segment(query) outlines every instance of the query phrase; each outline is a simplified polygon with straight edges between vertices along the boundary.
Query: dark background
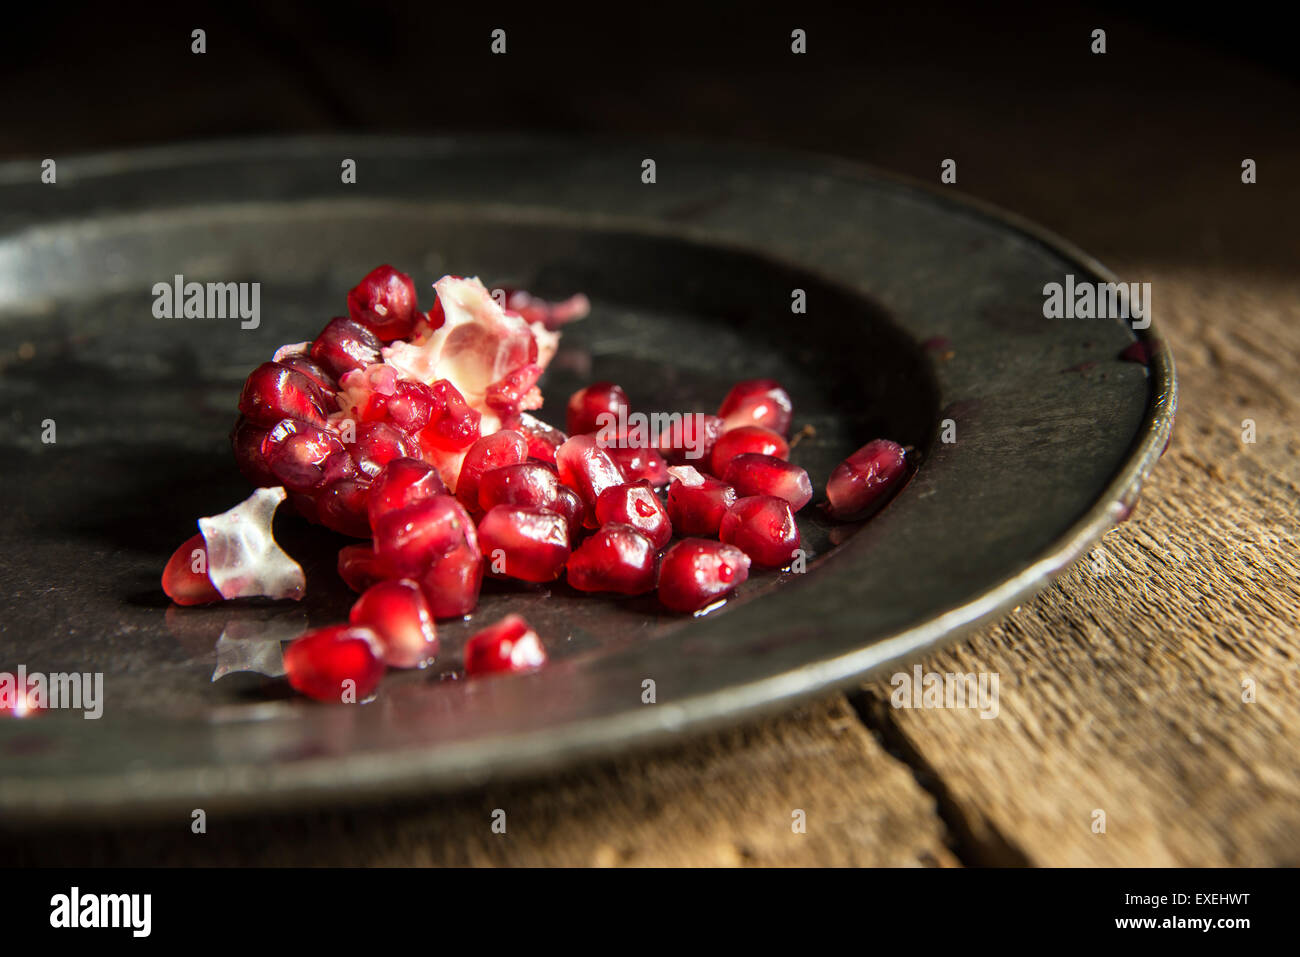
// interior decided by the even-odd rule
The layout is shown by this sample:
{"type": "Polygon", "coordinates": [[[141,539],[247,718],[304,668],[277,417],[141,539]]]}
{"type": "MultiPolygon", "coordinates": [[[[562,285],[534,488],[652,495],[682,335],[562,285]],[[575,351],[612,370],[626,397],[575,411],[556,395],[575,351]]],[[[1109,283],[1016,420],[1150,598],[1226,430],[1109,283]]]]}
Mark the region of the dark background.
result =
{"type": "MultiPolygon", "coordinates": [[[[1147,216],[1156,217],[1195,254],[1234,255],[1256,265],[1276,258],[1276,244],[1257,242],[1263,223],[1276,215],[1277,193],[1256,208],[1239,183],[1241,158],[1254,157],[1275,190],[1296,135],[1298,62],[1283,24],[1260,12],[1148,8],[1136,13],[1105,5],[1006,6],[991,10],[912,4],[898,10],[810,4],[716,6],[627,2],[593,5],[233,3],[218,4],[28,4],[7,8],[8,27],[0,35],[0,73],[5,104],[0,157],[37,157],[176,140],[337,131],[436,133],[489,129],[732,139],[844,155],[933,182],[945,156],[958,160],[958,187],[1032,217],[1099,254],[1177,255],[1145,242],[1147,216]],[[1231,218],[1198,216],[1194,201],[1230,195],[1238,207],[1231,218]],[[1190,154],[1219,168],[1212,180],[1192,181],[1190,154]],[[508,54],[491,56],[488,37],[495,26],[508,30],[508,54]],[[792,55],[789,32],[798,25],[809,33],[809,53],[792,55]],[[1090,33],[1096,27],[1107,29],[1108,53],[1092,55],[1090,33]],[[192,55],[190,31],[207,30],[207,54],[192,55]],[[1133,229],[1121,251],[1108,246],[1117,228],[1133,229]]],[[[1279,259],[1294,263],[1294,244],[1279,259]]]]}

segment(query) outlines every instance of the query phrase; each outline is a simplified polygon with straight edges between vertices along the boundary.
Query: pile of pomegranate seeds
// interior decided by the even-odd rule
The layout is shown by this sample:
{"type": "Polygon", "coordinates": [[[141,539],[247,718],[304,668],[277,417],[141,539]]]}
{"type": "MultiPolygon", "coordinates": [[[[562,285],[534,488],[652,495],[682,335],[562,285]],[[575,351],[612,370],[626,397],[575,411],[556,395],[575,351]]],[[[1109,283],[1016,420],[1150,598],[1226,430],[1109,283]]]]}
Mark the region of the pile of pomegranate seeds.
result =
{"type": "MultiPolygon", "coordinates": [[[[286,498],[304,518],[361,540],[339,551],[338,574],[359,595],[347,623],[316,630],[293,640],[283,658],[292,687],[320,701],[361,701],[373,693],[387,667],[421,668],[438,654],[437,620],[464,617],[476,608],[484,575],[540,584],[564,579],[577,592],[631,596],[654,592],[667,610],[699,614],[718,605],[757,568],[784,568],[802,556],[795,513],[812,502],[813,488],[807,472],[789,461],[793,402],[774,379],[736,383],[715,414],[661,416],[669,426],[650,439],[627,425],[633,404],[621,385],[600,381],[576,392],[566,405],[566,434],[529,414],[543,404],[537,383],[557,348],[560,325],[587,314],[588,302],[580,295],[554,305],[514,289],[493,298],[479,280],[447,276],[435,283],[437,297],[428,314],[420,311],[414,281],[386,264],[369,273],[347,296],[348,315],[330,320],[316,340],[283,347],[251,373],[241,393],[231,442],[239,468],[260,489],[247,504],[201,524],[204,532],[181,545],[163,573],[164,590],[179,604],[202,604],[244,594],[231,581],[255,580],[267,595],[265,576],[242,568],[237,550],[223,563],[219,582],[204,561],[219,528],[225,550],[243,531],[235,519],[256,504],[261,525],[252,539],[270,541],[270,503],[286,498]]],[[[895,443],[876,439],[836,468],[827,487],[827,513],[842,520],[862,516],[884,501],[908,473],[906,453],[895,443]]],[[[471,636],[462,653],[466,676],[531,671],[546,664],[546,649],[536,631],[518,615],[510,615],[471,636]]],[[[302,597],[291,576],[276,597],[302,597]]]]}

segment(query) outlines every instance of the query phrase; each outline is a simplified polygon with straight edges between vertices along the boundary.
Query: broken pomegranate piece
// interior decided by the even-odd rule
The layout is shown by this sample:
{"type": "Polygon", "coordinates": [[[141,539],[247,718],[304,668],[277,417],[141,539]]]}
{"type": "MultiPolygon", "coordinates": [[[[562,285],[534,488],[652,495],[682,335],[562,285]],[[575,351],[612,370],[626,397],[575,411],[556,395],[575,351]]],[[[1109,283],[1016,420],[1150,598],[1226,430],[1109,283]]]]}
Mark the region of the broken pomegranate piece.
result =
{"type": "Polygon", "coordinates": [[[794,560],[800,544],[800,534],[789,503],[785,499],[767,495],[741,497],[727,512],[720,523],[719,536],[722,542],[736,546],[745,552],[755,565],[772,568],[784,567],[794,560]]]}
{"type": "Polygon", "coordinates": [[[658,596],[661,603],[670,609],[681,612],[696,612],[722,598],[747,579],[751,560],[746,553],[735,546],[701,538],[686,538],[674,545],[664,554],[659,571],[658,596]]]}
{"type": "Polygon", "coordinates": [[[547,654],[537,634],[521,616],[513,614],[471,636],[463,650],[465,676],[524,672],[538,669],[547,662],[547,654]]]}
{"type": "MultiPolygon", "coordinates": [[[[248,499],[223,514],[198,519],[205,553],[207,578],[222,598],[262,597],[301,600],[305,586],[303,569],[279,547],[273,536],[272,522],[276,509],[286,496],[284,488],[257,488],[248,499]]],[[[193,597],[199,594],[197,581],[182,582],[174,573],[170,583],[164,572],[164,590],[172,597],[173,591],[193,597]]],[[[193,565],[185,565],[184,571],[190,575],[193,565]]]]}
{"type": "Polygon", "coordinates": [[[847,520],[860,516],[888,495],[907,471],[906,453],[902,447],[889,440],[878,439],[866,444],[851,455],[832,472],[826,487],[828,502],[827,511],[834,519],[847,520]]]}
{"type": "Polygon", "coordinates": [[[630,525],[613,523],[605,525],[586,539],[571,555],[567,564],[567,581],[573,588],[586,592],[609,592],[627,595],[640,595],[654,590],[656,583],[656,545],[640,531],[630,525]]]}
{"type": "Polygon", "coordinates": [[[439,648],[434,620],[420,586],[415,581],[400,579],[377,583],[365,591],[353,606],[349,615],[351,625],[368,627],[377,635],[383,650],[383,660],[388,666],[400,668],[422,668],[434,660],[439,648]]]}
{"type": "Polygon", "coordinates": [[[301,693],[320,701],[355,703],[363,700],[373,693],[385,672],[382,646],[378,636],[369,628],[350,625],[337,625],[304,634],[290,643],[283,653],[285,673],[292,687],[301,693]]]}

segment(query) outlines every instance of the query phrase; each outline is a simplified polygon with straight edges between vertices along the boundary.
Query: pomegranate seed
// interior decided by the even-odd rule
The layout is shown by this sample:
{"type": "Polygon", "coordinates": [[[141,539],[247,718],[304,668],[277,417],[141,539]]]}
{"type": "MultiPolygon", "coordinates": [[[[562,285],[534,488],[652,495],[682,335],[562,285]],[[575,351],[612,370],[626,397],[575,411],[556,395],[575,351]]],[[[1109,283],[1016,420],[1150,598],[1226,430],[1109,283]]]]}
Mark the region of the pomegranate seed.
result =
{"type": "Polygon", "coordinates": [[[368,507],[369,520],[372,525],[379,515],[405,507],[435,496],[448,494],[446,488],[436,470],[423,461],[412,457],[391,459],[375,479],[370,493],[368,507]]]}
{"type": "Polygon", "coordinates": [[[176,550],[166,564],[161,581],[163,592],[177,604],[185,606],[205,604],[221,601],[222,596],[208,578],[206,543],[202,534],[195,534],[176,550]]]}
{"type": "Polygon", "coordinates": [[[535,363],[526,363],[490,385],[485,392],[485,404],[500,413],[507,414],[513,413],[522,407],[541,407],[541,394],[534,389],[543,369],[535,363]]]}
{"type": "Polygon", "coordinates": [[[521,616],[513,614],[471,636],[464,647],[464,667],[466,676],[487,674],[523,672],[539,668],[548,661],[545,649],[536,633],[521,616]]]}
{"type": "Polygon", "coordinates": [[[678,467],[669,470],[675,476],[667,492],[667,511],[675,530],[681,535],[705,535],[716,536],[722,519],[726,512],[735,502],[737,497],[735,489],[721,481],[703,476],[691,467],[678,467]]]}
{"type": "Polygon", "coordinates": [[[660,602],[670,609],[681,612],[697,611],[721,598],[747,579],[750,565],[750,556],[735,546],[701,538],[686,538],[672,546],[664,555],[659,572],[658,595],[660,602]]]}
{"type": "Polygon", "coordinates": [[[417,577],[428,569],[435,560],[462,547],[477,553],[477,538],[472,520],[457,500],[449,495],[436,495],[408,506],[378,515],[373,527],[375,552],[386,577],[417,577]]]}
{"type": "Polygon", "coordinates": [[[708,468],[713,449],[723,431],[723,421],[720,417],[696,413],[689,413],[675,417],[669,429],[660,435],[659,450],[671,465],[691,465],[708,468]]]}
{"type": "Polygon", "coordinates": [[[380,361],[380,351],[382,344],[372,331],[360,324],[349,319],[339,317],[330,321],[310,348],[310,357],[337,379],[353,369],[363,369],[380,361]]]}
{"type": "Polygon", "coordinates": [[[632,525],[652,540],[657,550],[665,546],[672,537],[673,529],[669,516],[647,481],[637,483],[618,485],[605,490],[598,497],[595,509],[596,520],[602,526],[611,523],[632,525]]]}
{"type": "Polygon", "coordinates": [[[478,528],[479,544],[490,574],[535,582],[546,582],[558,578],[570,553],[568,527],[563,515],[547,510],[500,505],[493,508],[485,515],[478,528]]]}
{"type": "Polygon", "coordinates": [[[266,362],[257,367],[249,376],[240,394],[238,406],[241,413],[252,423],[271,427],[284,418],[292,418],[318,426],[324,426],[326,421],[324,406],[326,397],[312,380],[302,373],[275,362],[266,362]]]}
{"type": "Polygon", "coordinates": [[[348,586],[358,593],[362,593],[383,579],[372,544],[347,545],[340,550],[338,560],[338,571],[340,576],[348,586]]]}
{"type": "Polygon", "coordinates": [[[633,526],[624,524],[607,524],[587,538],[571,555],[567,564],[567,580],[573,588],[586,592],[611,592],[629,595],[643,594],[655,589],[656,554],[657,550],[653,542],[633,526]]]}
{"type": "Polygon", "coordinates": [[[800,534],[789,503],[785,499],[767,495],[756,495],[738,499],[723,517],[719,531],[721,541],[741,548],[756,565],[777,568],[790,564],[800,544],[800,534]]]}
{"type": "Polygon", "coordinates": [[[578,493],[568,486],[563,484],[558,484],[556,492],[556,498],[554,503],[550,508],[564,517],[568,529],[570,546],[575,545],[581,536],[584,526],[583,522],[587,512],[586,507],[578,493]]]}
{"type": "Polygon", "coordinates": [[[729,430],[745,426],[762,426],[783,435],[788,434],[792,416],[792,402],[789,394],[777,381],[770,379],[754,379],[738,383],[728,392],[717,414],[724,419],[724,430],[729,430]]]}
{"type": "Polygon", "coordinates": [[[469,449],[463,461],[456,485],[456,497],[471,513],[479,510],[479,485],[484,474],[503,467],[523,463],[528,454],[528,442],[522,434],[509,430],[501,430],[478,440],[469,449]]]}
{"type": "Polygon", "coordinates": [[[415,433],[424,429],[432,419],[439,407],[437,396],[429,386],[412,380],[400,380],[395,385],[393,394],[385,400],[386,410],[389,420],[396,426],[407,433],[415,433]]]}
{"type": "Polygon", "coordinates": [[[476,537],[471,543],[457,547],[437,558],[419,581],[432,613],[438,619],[466,616],[477,606],[483,575],[483,564],[476,537]]]}
{"type": "Polygon", "coordinates": [[[385,672],[380,641],[370,628],[338,625],[309,632],[292,641],[284,651],[284,664],[290,685],[301,693],[320,701],[344,701],[349,691],[356,693],[353,701],[363,700],[374,692],[385,672]],[[350,688],[345,682],[353,682],[350,688]]]}
{"type": "Polygon", "coordinates": [[[352,451],[359,469],[369,477],[377,476],[387,464],[397,459],[418,457],[419,451],[417,443],[395,427],[381,422],[361,424],[357,429],[355,444],[352,451]]]}
{"type": "Polygon", "coordinates": [[[470,406],[452,383],[446,379],[436,381],[428,388],[435,403],[434,412],[430,424],[420,431],[419,436],[421,443],[446,451],[458,451],[469,448],[480,436],[481,414],[470,406]]]}
{"type": "Polygon", "coordinates": [[[644,480],[657,488],[666,484],[669,479],[667,463],[661,454],[653,449],[618,447],[606,447],[606,451],[619,466],[629,482],[644,480]]]}
{"type": "Polygon", "coordinates": [[[796,512],[805,506],[813,497],[813,488],[806,470],[774,456],[754,453],[744,453],[732,458],[723,477],[726,483],[732,485],[740,496],[769,495],[785,499],[796,512]]]}
{"type": "Polygon", "coordinates": [[[589,435],[575,435],[568,439],[556,452],[556,462],[560,479],[565,484],[577,491],[587,508],[590,527],[596,527],[593,510],[598,497],[605,489],[625,483],[625,479],[620,468],[604,449],[600,448],[595,439],[589,435]]]}
{"type": "Polygon", "coordinates": [[[328,478],[325,465],[332,455],[346,451],[336,435],[298,420],[284,419],[269,431],[263,443],[263,454],[267,465],[275,476],[286,488],[296,491],[304,491],[317,487],[328,478]]]}
{"type": "Polygon", "coordinates": [[[570,436],[593,433],[612,422],[626,421],[626,415],[630,408],[626,394],[620,386],[607,382],[598,382],[580,390],[572,395],[567,406],[566,427],[570,436]],[[605,415],[613,415],[612,420],[602,420],[605,415]]]}
{"type": "Polygon", "coordinates": [[[827,482],[828,512],[832,517],[843,520],[859,516],[885,497],[907,471],[906,453],[900,445],[888,440],[878,439],[864,445],[835,468],[827,482]]]}
{"type": "Polygon", "coordinates": [[[420,586],[416,582],[406,579],[380,582],[368,589],[352,607],[349,616],[350,624],[370,628],[378,637],[383,650],[383,659],[388,666],[400,668],[421,668],[433,661],[439,649],[434,620],[420,586]]]}
{"type": "Polygon", "coordinates": [[[317,387],[322,395],[332,399],[338,389],[338,382],[321,366],[312,360],[305,354],[290,354],[276,360],[279,364],[292,369],[308,377],[317,387]]]}
{"type": "Polygon", "coordinates": [[[335,531],[358,538],[368,538],[371,534],[368,515],[368,501],[372,485],[367,478],[344,478],[326,485],[317,497],[317,511],[320,523],[335,531]]]}
{"type": "Polygon", "coordinates": [[[230,438],[237,465],[244,477],[254,485],[266,487],[279,484],[274,475],[267,466],[261,450],[268,431],[253,424],[242,416],[237,421],[230,438]]]}
{"type": "Polygon", "coordinates": [[[728,431],[720,436],[712,451],[711,458],[711,470],[715,476],[723,476],[731,460],[741,454],[752,453],[770,455],[780,459],[788,459],[789,447],[785,440],[779,433],[760,426],[743,426],[728,431]]]}
{"type": "Polygon", "coordinates": [[[560,484],[554,471],[540,464],[528,462],[505,466],[484,473],[479,481],[478,507],[484,513],[497,505],[507,505],[531,508],[555,509],[560,484]]]}
{"type": "Polygon", "coordinates": [[[365,276],[359,284],[350,291],[347,298],[349,314],[352,320],[368,328],[383,342],[409,337],[418,316],[416,288],[411,278],[388,265],[381,265],[365,276]]]}
{"type": "Polygon", "coordinates": [[[555,466],[555,451],[570,437],[561,430],[554,428],[526,413],[522,413],[508,426],[526,436],[529,446],[529,457],[545,462],[555,466]]]}

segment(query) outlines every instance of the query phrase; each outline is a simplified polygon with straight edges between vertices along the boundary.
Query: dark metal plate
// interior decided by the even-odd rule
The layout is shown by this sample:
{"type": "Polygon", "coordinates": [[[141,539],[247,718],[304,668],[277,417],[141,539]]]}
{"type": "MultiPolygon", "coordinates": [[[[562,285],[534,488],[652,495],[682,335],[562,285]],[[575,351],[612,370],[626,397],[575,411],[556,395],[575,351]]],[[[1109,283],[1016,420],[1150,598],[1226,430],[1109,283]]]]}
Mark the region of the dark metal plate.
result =
{"type": "Polygon", "coordinates": [[[545,769],[770,709],[901,661],[1017,603],[1088,549],[1129,507],[1168,437],[1174,408],[1173,361],[1158,347],[1149,366],[1118,359],[1135,334],[1118,320],[1044,320],[1044,282],[1110,278],[1092,260],[1006,215],[833,160],[678,144],[652,147],[511,139],[444,140],[298,140],[158,150],[60,161],[57,185],[41,185],[36,162],[0,166],[0,399],[8,416],[0,465],[7,511],[0,532],[0,670],[104,672],[105,710],[99,721],[66,711],[0,722],[0,809],[8,819],[285,803],[444,788],[545,769]],[[389,677],[376,700],[361,707],[323,707],[286,695],[282,682],[245,672],[210,680],[233,646],[343,619],[351,597],[332,570],[341,539],[282,515],[277,535],[308,569],[309,597],[301,606],[267,603],[192,610],[169,608],[157,585],[162,563],[200,517],[226,509],[247,495],[225,442],[242,378],[279,344],[307,339],[343,308],[346,289],[377,262],[392,262],[425,284],[450,271],[559,296],[583,289],[594,299],[593,316],[566,331],[564,350],[544,383],[550,419],[577,385],[601,377],[624,382],[641,409],[713,409],[733,380],[767,374],[784,380],[796,400],[796,424],[816,429],[793,453],[819,487],[844,455],[879,434],[916,446],[922,464],[908,488],[865,526],[833,527],[809,508],[800,521],[813,557],[807,574],[759,574],[725,607],[699,620],[663,614],[652,599],[592,600],[565,589],[491,586],[472,622],[443,626],[444,665],[389,677]],[[537,625],[554,660],[532,676],[465,683],[455,673],[464,637],[510,608],[537,625]],[[245,331],[236,320],[156,320],[151,287],[180,273],[189,281],[260,281],[262,325],[245,331]],[[357,160],[358,184],[340,183],[342,159],[357,160]],[[793,289],[806,291],[808,314],[791,314],[793,289]],[[657,184],[640,181],[645,157],[657,160],[657,184]],[[946,418],[956,421],[956,443],[937,440],[946,418]],[[41,442],[44,420],[56,422],[56,442],[41,442]],[[642,703],[645,680],[655,681],[656,704],[642,703]]]}

